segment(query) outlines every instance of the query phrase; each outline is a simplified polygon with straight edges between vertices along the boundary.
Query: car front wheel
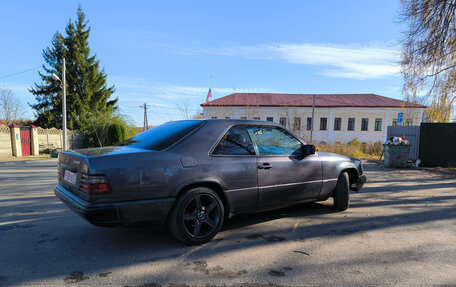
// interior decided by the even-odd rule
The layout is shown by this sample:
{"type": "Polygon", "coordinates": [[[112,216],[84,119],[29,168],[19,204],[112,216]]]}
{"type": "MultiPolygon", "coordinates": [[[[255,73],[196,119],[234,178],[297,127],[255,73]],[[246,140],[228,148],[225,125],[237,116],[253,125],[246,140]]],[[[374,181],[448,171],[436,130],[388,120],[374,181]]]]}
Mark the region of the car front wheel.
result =
{"type": "Polygon", "coordinates": [[[187,191],[178,197],[175,205],[170,215],[168,224],[171,232],[176,238],[185,243],[191,245],[201,244],[210,241],[218,232],[223,224],[224,212],[224,206],[217,193],[210,189],[205,187],[197,187],[187,191]]]}
{"type": "Polygon", "coordinates": [[[349,206],[349,178],[347,172],[343,172],[339,175],[336,187],[334,193],[334,203],[333,205],[334,209],[341,210],[341,211],[346,210],[349,206]]]}

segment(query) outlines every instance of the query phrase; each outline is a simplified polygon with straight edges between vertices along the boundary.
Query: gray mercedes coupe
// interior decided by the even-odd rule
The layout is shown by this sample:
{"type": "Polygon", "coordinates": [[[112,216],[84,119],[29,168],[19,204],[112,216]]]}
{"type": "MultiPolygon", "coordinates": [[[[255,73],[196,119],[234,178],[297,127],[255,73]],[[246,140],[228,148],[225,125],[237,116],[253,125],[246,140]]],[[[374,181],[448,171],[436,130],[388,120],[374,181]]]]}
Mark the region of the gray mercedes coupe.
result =
{"type": "Polygon", "coordinates": [[[225,219],[235,215],[279,208],[305,202],[323,201],[333,196],[335,210],[346,210],[349,205],[349,190],[358,191],[366,181],[360,159],[322,152],[315,152],[315,146],[307,144],[281,125],[264,121],[227,119],[223,120],[190,120],[169,122],[139,134],[115,146],[61,152],[59,156],[59,183],[55,189],[56,196],[90,223],[99,226],[120,226],[147,223],[157,227],[167,224],[172,234],[180,240],[188,244],[200,244],[211,240],[219,231],[225,219]]]}

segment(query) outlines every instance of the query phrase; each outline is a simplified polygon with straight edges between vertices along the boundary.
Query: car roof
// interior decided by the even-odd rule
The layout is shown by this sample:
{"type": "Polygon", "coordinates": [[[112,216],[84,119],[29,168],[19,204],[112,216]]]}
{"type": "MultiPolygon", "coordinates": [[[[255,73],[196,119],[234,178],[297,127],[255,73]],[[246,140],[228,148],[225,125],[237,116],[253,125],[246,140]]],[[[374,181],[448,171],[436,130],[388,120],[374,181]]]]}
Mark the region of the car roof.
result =
{"type": "Polygon", "coordinates": [[[259,120],[243,119],[203,119],[203,121],[208,122],[222,123],[227,125],[238,124],[254,124],[265,125],[282,126],[276,122],[259,120]]]}
{"type": "Polygon", "coordinates": [[[266,125],[283,127],[282,125],[276,122],[270,121],[257,120],[245,119],[188,119],[190,120],[185,120],[171,121],[169,122],[190,121],[199,121],[213,124],[217,125],[218,124],[227,126],[237,124],[249,124],[266,125]]]}

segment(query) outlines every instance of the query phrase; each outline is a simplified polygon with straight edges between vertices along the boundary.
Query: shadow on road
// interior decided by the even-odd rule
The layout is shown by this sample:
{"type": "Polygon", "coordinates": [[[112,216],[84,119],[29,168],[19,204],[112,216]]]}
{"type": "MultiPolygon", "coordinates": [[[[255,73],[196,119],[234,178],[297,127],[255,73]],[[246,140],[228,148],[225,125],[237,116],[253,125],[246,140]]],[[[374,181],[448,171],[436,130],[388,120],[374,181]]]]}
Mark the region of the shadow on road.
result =
{"type": "Polygon", "coordinates": [[[17,199],[9,198],[0,198],[0,206],[8,208],[0,215],[0,237],[2,241],[0,253],[4,259],[0,262],[0,284],[21,284],[50,277],[65,277],[74,272],[101,273],[120,267],[126,267],[142,263],[165,262],[171,260],[193,262],[202,256],[206,258],[283,242],[298,241],[327,237],[337,238],[365,232],[456,218],[456,209],[454,205],[444,205],[427,209],[415,209],[417,205],[455,202],[456,195],[429,196],[416,198],[404,197],[370,201],[371,195],[376,193],[410,191],[422,189],[438,189],[454,187],[453,183],[436,180],[417,181],[407,186],[402,185],[405,179],[393,180],[391,177],[389,181],[371,181],[376,184],[387,182],[392,184],[385,186],[366,186],[362,193],[369,195],[354,195],[351,210],[400,206],[408,211],[400,214],[388,214],[351,218],[346,213],[333,210],[330,202],[302,204],[273,211],[237,216],[227,221],[219,234],[213,241],[201,246],[187,246],[175,240],[165,228],[153,230],[146,227],[138,228],[105,228],[92,226],[73,213],[68,211],[65,206],[52,196],[47,195],[42,197],[31,196],[17,199]],[[26,279],[20,273],[28,269],[26,279]],[[298,220],[305,220],[305,224],[299,224],[298,220]],[[19,258],[27,258],[26,262],[19,258]]]}

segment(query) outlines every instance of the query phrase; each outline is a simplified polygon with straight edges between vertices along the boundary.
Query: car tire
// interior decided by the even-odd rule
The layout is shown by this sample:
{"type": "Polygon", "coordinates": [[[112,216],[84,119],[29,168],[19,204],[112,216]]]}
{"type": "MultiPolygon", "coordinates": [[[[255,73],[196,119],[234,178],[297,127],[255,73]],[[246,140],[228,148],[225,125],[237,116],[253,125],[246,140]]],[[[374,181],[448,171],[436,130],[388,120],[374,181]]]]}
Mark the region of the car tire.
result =
{"type": "Polygon", "coordinates": [[[206,187],[196,187],[188,190],[179,196],[170,214],[168,221],[169,230],[177,239],[189,245],[203,244],[211,240],[219,231],[223,223],[224,215],[224,206],[217,193],[206,187]]]}
{"type": "Polygon", "coordinates": [[[334,191],[334,201],[333,205],[334,209],[344,211],[342,210],[346,210],[349,206],[349,179],[348,174],[347,172],[343,172],[339,175],[336,187],[334,191]]]}

